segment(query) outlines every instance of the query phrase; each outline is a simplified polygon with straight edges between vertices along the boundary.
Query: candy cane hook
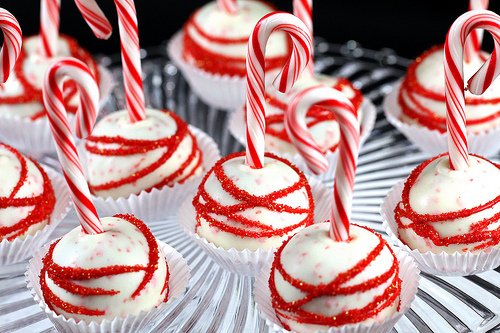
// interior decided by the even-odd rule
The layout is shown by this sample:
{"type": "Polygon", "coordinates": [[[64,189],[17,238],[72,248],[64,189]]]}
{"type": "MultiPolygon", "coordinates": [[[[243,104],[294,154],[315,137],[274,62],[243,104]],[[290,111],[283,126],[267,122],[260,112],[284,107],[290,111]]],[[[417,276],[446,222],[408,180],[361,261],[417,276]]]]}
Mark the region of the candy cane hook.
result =
{"type": "Polygon", "coordinates": [[[495,47],[493,52],[483,65],[472,77],[468,83],[468,88],[471,93],[482,94],[492,83],[500,72],[500,16],[490,11],[484,10],[478,10],[465,13],[456,20],[451,27],[446,38],[444,67],[445,75],[445,91],[447,115],[448,146],[451,169],[463,169],[468,167],[468,149],[465,108],[464,79],[463,63],[464,59],[464,45],[469,34],[476,29],[483,29],[487,31],[493,36],[495,47]]]}
{"type": "MultiPolygon", "coordinates": [[[[303,21],[307,27],[311,40],[313,40],[313,0],[293,0],[293,14],[303,21]]],[[[311,58],[307,67],[310,74],[313,75],[314,73],[314,64],[313,59],[314,55],[312,50],[311,54],[311,58]]]]}
{"type": "Polygon", "coordinates": [[[46,73],[43,91],[44,103],[55,143],[57,152],[65,178],[68,184],[70,191],[82,229],[89,234],[95,234],[103,232],[102,226],[92,201],[89,189],[83,170],[69,123],[66,109],[64,105],[63,90],[63,82],[69,79],[75,82],[78,88],[80,99],[77,114],[76,136],[80,138],[84,138],[89,135],[95,123],[99,105],[99,90],[94,77],[88,67],[82,62],[73,58],[63,58],[50,66],[46,73]]]}
{"type": "MultiPolygon", "coordinates": [[[[464,57],[466,62],[470,62],[481,53],[481,47],[483,36],[483,31],[478,29],[470,33],[465,45],[464,53],[464,57]]],[[[489,4],[489,0],[469,0],[469,10],[487,9],[489,4]]]]}
{"type": "Polygon", "coordinates": [[[311,135],[307,126],[306,117],[308,110],[313,106],[318,105],[334,113],[340,128],[339,157],[334,180],[334,187],[330,234],[332,238],[338,241],[347,241],[349,237],[349,228],[355,175],[360,143],[360,129],[356,109],[344,94],[332,88],[323,86],[309,88],[296,95],[289,105],[285,114],[285,127],[289,136],[299,152],[305,160],[310,169],[316,172],[325,172],[329,164],[320,148],[311,135]]]}
{"type": "Polygon", "coordinates": [[[4,37],[4,41],[0,53],[0,83],[5,83],[9,77],[12,70],[17,60],[21,50],[22,44],[22,31],[16,18],[11,13],[0,7],[0,28],[2,31],[4,37]]]}
{"type": "Polygon", "coordinates": [[[289,35],[292,41],[292,53],[280,72],[274,80],[273,85],[281,92],[289,91],[301,73],[306,67],[311,57],[312,47],[312,42],[306,27],[302,21],[289,13],[275,12],[266,15],[256,25],[249,39],[247,56],[246,60],[247,76],[246,130],[246,139],[247,143],[246,154],[246,164],[254,168],[263,168],[265,145],[265,83],[265,53],[268,40],[271,34],[276,31],[284,31],[289,35]]]}

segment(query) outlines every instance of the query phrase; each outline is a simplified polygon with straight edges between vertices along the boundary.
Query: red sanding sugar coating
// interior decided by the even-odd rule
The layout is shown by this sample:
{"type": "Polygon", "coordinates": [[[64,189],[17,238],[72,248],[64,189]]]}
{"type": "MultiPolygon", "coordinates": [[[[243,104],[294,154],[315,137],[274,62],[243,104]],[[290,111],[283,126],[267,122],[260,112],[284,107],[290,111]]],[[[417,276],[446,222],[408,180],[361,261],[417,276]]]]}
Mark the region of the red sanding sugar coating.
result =
{"type": "Polygon", "coordinates": [[[176,133],[170,137],[157,140],[137,140],[127,139],[119,136],[115,137],[105,136],[91,136],[87,138],[86,150],[93,154],[105,156],[125,156],[139,154],[144,154],[160,148],[165,148],[165,151],[158,160],[139,171],[127,177],[115,181],[111,181],[97,186],[89,186],[92,192],[112,189],[120,187],[127,184],[133,183],[153,172],[167,162],[177,150],[180,144],[186,136],[190,136],[193,143],[191,151],[185,162],[178,166],[177,170],[167,177],[145,191],[149,191],[155,188],[160,188],[166,185],[173,186],[176,179],[180,176],[196,157],[199,152],[200,156],[194,168],[182,178],[176,182],[181,184],[194,175],[196,171],[202,163],[202,153],[198,147],[197,141],[193,134],[189,131],[188,125],[172,111],[166,110],[164,112],[175,120],[177,129],[176,133]],[[99,148],[97,144],[108,144],[119,145],[115,148],[99,148]]]}
{"type": "MultiPolygon", "coordinates": [[[[469,232],[461,235],[446,237],[441,237],[438,231],[432,225],[432,223],[464,218],[481,212],[489,209],[500,203],[500,195],[479,206],[467,209],[439,214],[419,214],[413,210],[410,204],[410,191],[421,173],[431,162],[447,154],[441,154],[423,163],[413,170],[406,182],[402,194],[402,201],[396,207],[394,211],[396,221],[400,229],[411,228],[417,235],[430,240],[437,246],[448,246],[454,244],[463,244],[465,245],[477,242],[485,242],[471,250],[477,250],[497,245],[500,241],[500,227],[489,231],[488,227],[496,223],[500,220],[500,212],[489,218],[482,219],[471,224],[469,232]],[[406,218],[412,221],[409,225],[404,225],[400,219],[406,218]]],[[[500,169],[500,165],[495,164],[479,156],[471,154],[471,155],[493,164],[500,169]]]]}
{"type": "MultiPolygon", "coordinates": [[[[283,125],[280,129],[274,128],[274,125],[280,125],[284,123],[284,114],[274,114],[266,117],[266,134],[276,137],[285,142],[291,143],[291,141],[283,125]]],[[[313,106],[307,113],[308,122],[306,127],[310,128],[319,123],[327,121],[335,121],[336,119],[334,114],[328,110],[318,106],[313,106]]],[[[349,87],[354,92],[354,96],[350,98],[350,100],[357,111],[360,108],[363,100],[363,96],[361,92],[353,86],[351,82],[344,78],[339,78],[338,80],[332,88],[342,91],[345,87],[349,87]]],[[[266,93],[266,103],[275,108],[285,111],[288,105],[277,98],[266,93]]],[[[336,150],[338,146],[338,143],[329,148],[332,152],[336,150]]]]}
{"type": "Polygon", "coordinates": [[[287,160],[270,153],[266,153],[265,156],[279,161],[291,167],[299,176],[299,180],[288,188],[275,191],[263,196],[255,196],[237,187],[235,183],[226,175],[223,169],[224,162],[246,155],[243,153],[233,153],[218,161],[210,171],[205,176],[193,201],[193,205],[197,213],[197,227],[199,227],[201,218],[205,219],[211,226],[218,229],[241,237],[256,238],[282,236],[302,226],[307,226],[313,224],[314,212],[314,205],[312,193],[309,185],[303,173],[299,170],[287,160]],[[293,214],[308,214],[303,220],[296,224],[283,228],[275,228],[261,221],[249,219],[239,214],[247,209],[255,208],[256,207],[261,207],[271,211],[288,213],[293,214]],[[205,185],[208,178],[213,172],[224,190],[241,203],[228,206],[223,205],[212,198],[205,190],[205,185]],[[296,208],[283,204],[278,203],[277,201],[302,188],[306,189],[309,200],[309,208],[296,208]],[[240,228],[231,226],[211,217],[210,213],[215,213],[219,216],[223,216],[244,226],[246,228],[240,228]]]}
{"type": "Polygon", "coordinates": [[[13,207],[20,208],[24,207],[28,208],[32,207],[31,212],[23,219],[11,226],[0,226],[0,240],[6,238],[10,241],[23,234],[32,226],[40,223],[49,219],[54,209],[56,199],[54,193],[51,182],[47,175],[40,165],[35,161],[30,159],[34,164],[41,174],[43,179],[43,191],[40,195],[23,198],[16,197],[20,189],[26,184],[28,173],[28,166],[25,157],[21,155],[18,151],[11,147],[0,143],[0,147],[9,151],[16,157],[20,164],[20,172],[19,179],[8,197],[0,197],[0,209],[5,209],[13,207]]]}
{"type": "MultiPolygon", "coordinates": [[[[445,98],[444,93],[440,93],[427,89],[418,81],[416,73],[417,69],[426,58],[437,51],[441,52],[443,48],[441,44],[426,51],[411,64],[408,69],[407,74],[401,85],[398,98],[399,105],[401,106],[403,114],[418,121],[422,125],[431,129],[437,130],[443,134],[446,130],[446,118],[438,115],[428,108],[422,105],[414,95],[418,95],[438,102],[445,103],[445,98]],[[406,103],[402,93],[406,93],[406,97],[410,100],[414,107],[412,107],[406,103]]],[[[485,117],[473,119],[467,119],[467,125],[478,125],[492,121],[500,116],[500,109],[497,112],[485,117]]],[[[496,104],[500,103],[500,97],[491,99],[467,98],[466,105],[479,105],[496,104]]]]}
{"type": "MultiPolygon", "coordinates": [[[[347,271],[339,273],[336,278],[327,284],[313,285],[290,276],[283,267],[281,260],[282,252],[292,237],[287,240],[276,253],[272,267],[269,282],[273,307],[280,316],[303,324],[320,325],[332,327],[350,324],[355,324],[377,316],[381,311],[394,304],[401,292],[401,281],[399,277],[399,266],[396,258],[389,270],[376,277],[352,286],[342,287],[364,271],[380,254],[385,246],[395,258],[392,250],[379,234],[366,227],[359,226],[375,234],[379,239],[378,245],[370,252],[368,256],[360,261],[347,271]],[[382,294],[376,297],[364,307],[341,312],[334,316],[327,316],[307,311],[302,308],[306,304],[316,298],[323,297],[346,296],[364,292],[387,283],[392,276],[393,278],[391,284],[382,294]],[[285,301],[279,294],[276,288],[274,274],[276,270],[283,276],[284,280],[296,288],[302,291],[305,295],[302,299],[291,302],[285,301]]],[[[290,329],[286,324],[282,323],[286,329],[290,329]]]]}
{"type": "MultiPolygon", "coordinates": [[[[140,295],[143,290],[147,287],[158,267],[159,257],[159,252],[158,245],[155,238],[147,226],[140,220],[131,215],[126,215],[118,214],[113,217],[119,218],[135,226],[146,239],[149,250],[149,259],[147,265],[134,265],[130,266],[118,265],[113,265],[99,268],[85,269],[74,267],[64,267],[55,263],[53,259],[53,252],[59,241],[58,240],[51,244],[48,252],[43,259],[43,265],[40,275],[40,284],[44,299],[50,309],[57,312],[56,308],[62,310],[67,313],[91,316],[101,316],[105,315],[105,310],[89,308],[72,304],[64,301],[52,292],[47,284],[46,278],[48,277],[59,287],[72,294],[86,297],[99,296],[110,296],[118,294],[120,292],[112,289],[108,290],[100,288],[85,287],[78,284],[78,281],[85,281],[127,273],[144,271],[145,273],[142,281],[130,297],[131,300],[140,295]]],[[[167,271],[166,278],[162,291],[166,291],[166,296],[164,302],[168,301],[170,271],[167,263],[166,267],[167,271]]]]}
{"type": "MultiPolygon", "coordinates": [[[[20,82],[23,88],[23,95],[17,96],[0,96],[0,104],[13,104],[36,103],[40,104],[40,110],[32,115],[31,115],[29,119],[36,120],[45,116],[45,110],[43,107],[43,97],[41,88],[34,86],[26,76],[24,69],[24,65],[30,55],[26,55],[26,51],[23,47],[20,54],[14,70],[15,75],[20,82]]],[[[71,56],[80,60],[87,64],[94,75],[96,79],[96,82],[100,82],[100,76],[97,64],[90,54],[79,46],[76,40],[63,35],[59,37],[67,43],[71,56]]],[[[77,105],[69,105],[69,103],[75,96],[77,92],[77,88],[75,83],[69,81],[64,84],[64,100],[67,112],[75,113],[77,109],[77,105]]]]}
{"type": "MultiPolygon", "coordinates": [[[[188,21],[184,30],[183,43],[183,55],[184,59],[195,59],[195,63],[196,67],[208,72],[216,74],[243,77],[246,75],[246,57],[237,57],[220,54],[210,50],[198,43],[189,35],[187,27],[191,27],[206,40],[212,43],[234,47],[239,46],[246,50],[246,46],[248,42],[249,37],[235,39],[213,36],[208,32],[201,29],[195,21],[196,11],[188,21]]],[[[291,51],[291,41],[288,39],[287,47],[289,51],[286,55],[274,57],[266,57],[266,70],[279,69],[288,58],[291,51]]]]}

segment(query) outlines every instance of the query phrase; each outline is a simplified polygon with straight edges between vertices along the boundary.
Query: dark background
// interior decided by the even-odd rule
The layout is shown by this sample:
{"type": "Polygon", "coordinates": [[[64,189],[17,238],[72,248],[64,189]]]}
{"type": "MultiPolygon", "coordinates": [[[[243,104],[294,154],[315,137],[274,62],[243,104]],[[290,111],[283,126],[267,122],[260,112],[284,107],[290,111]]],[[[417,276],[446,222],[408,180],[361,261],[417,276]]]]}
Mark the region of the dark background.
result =
{"type": "MultiPolygon", "coordinates": [[[[468,0],[341,0],[316,0],[314,3],[315,35],[325,37],[331,42],[342,43],[352,39],[358,41],[362,46],[374,49],[391,48],[401,55],[409,58],[413,58],[432,45],[444,42],[445,35],[453,20],[468,8],[468,0]]],[[[193,11],[209,0],[136,0],[140,32],[141,46],[148,47],[159,45],[179,29],[193,11]]],[[[81,17],[73,0],[62,0],[61,32],[77,37],[81,44],[92,52],[109,54],[119,52],[119,43],[116,16],[113,0],[97,0],[100,5],[113,23],[115,29],[110,41],[100,41],[94,38],[90,30],[81,17]]],[[[0,6],[12,12],[19,20],[26,36],[38,33],[39,17],[39,0],[0,0],[0,6]]],[[[269,0],[282,10],[291,11],[292,0],[269,0]]],[[[500,13],[500,0],[490,0],[490,9],[500,13]]]]}

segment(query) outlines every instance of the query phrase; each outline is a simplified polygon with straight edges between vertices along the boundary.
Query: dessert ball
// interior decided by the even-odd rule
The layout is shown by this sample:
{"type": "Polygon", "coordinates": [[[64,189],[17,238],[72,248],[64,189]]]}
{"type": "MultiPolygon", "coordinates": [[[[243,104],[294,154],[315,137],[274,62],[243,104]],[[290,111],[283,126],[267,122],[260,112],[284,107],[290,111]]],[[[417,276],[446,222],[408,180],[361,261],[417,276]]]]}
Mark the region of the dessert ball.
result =
{"type": "Polygon", "coordinates": [[[286,242],[276,253],[269,280],[272,301],[277,317],[286,329],[301,333],[327,330],[331,327],[337,327],[350,324],[367,324],[383,321],[398,311],[401,283],[399,276],[399,264],[392,250],[383,238],[368,228],[354,225],[350,226],[350,240],[346,242],[337,242],[329,236],[330,223],[318,223],[303,229],[286,242]]]}
{"type": "MultiPolygon", "coordinates": [[[[407,74],[402,83],[399,92],[398,101],[402,111],[401,121],[420,125],[444,133],[446,129],[446,114],[444,76],[444,54],[442,46],[436,46],[425,52],[410,65],[407,74]]],[[[466,91],[466,103],[467,125],[468,131],[474,133],[482,132],[500,126],[500,82],[494,82],[480,97],[466,91]]],[[[464,62],[464,77],[468,78],[478,70],[488,55],[483,53],[481,57],[475,57],[469,62],[464,62]]]]}
{"type": "Polygon", "coordinates": [[[197,223],[196,228],[197,234],[212,243],[225,249],[234,248],[238,250],[247,249],[251,250],[277,248],[291,235],[313,222],[314,204],[310,187],[303,173],[288,161],[271,154],[267,153],[264,160],[264,167],[260,169],[255,169],[245,164],[245,155],[241,153],[236,153],[219,160],[211,170],[205,176],[193,201],[196,212],[197,223]]]}
{"type": "Polygon", "coordinates": [[[450,168],[448,155],[440,155],[425,162],[416,168],[405,182],[402,195],[402,199],[395,209],[395,219],[398,225],[399,238],[412,249],[416,249],[422,252],[430,251],[435,253],[474,252],[492,247],[500,247],[500,171],[499,166],[481,157],[474,155],[469,155],[469,168],[462,170],[454,170],[450,168]]]}
{"type": "MultiPolygon", "coordinates": [[[[281,154],[289,154],[294,155],[298,153],[295,147],[288,136],[284,126],[284,113],[292,99],[296,94],[312,86],[323,85],[329,86],[342,92],[350,99],[356,109],[361,113],[361,105],[363,101],[363,95],[347,79],[331,77],[323,75],[318,75],[312,76],[308,73],[304,73],[288,94],[283,94],[277,91],[273,86],[269,85],[266,94],[266,100],[268,107],[266,110],[267,114],[266,121],[267,125],[266,130],[266,149],[273,152],[281,154]]],[[[313,138],[324,152],[336,150],[338,146],[340,137],[340,132],[338,124],[333,113],[326,109],[316,106],[307,111],[307,124],[313,138]]]]}
{"type": "Polygon", "coordinates": [[[24,238],[29,235],[33,235],[39,230],[43,229],[50,221],[51,215],[54,209],[56,199],[50,179],[42,168],[37,162],[26,157],[10,146],[0,143],[0,241],[7,239],[11,241],[17,238],[24,238]]]}
{"type": "MultiPolygon", "coordinates": [[[[58,45],[58,53],[56,57],[50,58],[46,58],[42,56],[40,51],[41,43],[39,36],[24,38],[22,50],[11,77],[7,81],[0,90],[0,115],[10,115],[35,120],[45,117],[45,111],[43,103],[42,89],[45,72],[53,61],[59,58],[67,56],[75,57],[87,64],[96,77],[97,82],[99,82],[99,73],[97,64],[89,53],[79,46],[76,40],[65,36],[60,37],[58,45]]],[[[76,87],[73,83],[67,83],[65,87],[65,100],[66,106],[69,112],[76,112],[78,101],[78,93],[76,87]]]]}
{"type": "Polygon", "coordinates": [[[144,223],[130,215],[117,215],[100,219],[105,232],[98,234],[85,234],[80,226],[74,229],[60,239],[51,244],[48,252],[43,259],[43,267],[40,274],[40,283],[44,300],[50,309],[68,318],[90,322],[137,314],[142,311],[147,311],[166,301],[169,293],[169,269],[165,257],[153,235],[144,223]]]}
{"type": "Polygon", "coordinates": [[[189,129],[187,124],[171,111],[165,111],[146,109],[146,119],[134,123],[130,122],[127,111],[114,112],[105,117],[97,124],[85,145],[87,156],[88,179],[91,192],[96,196],[116,198],[124,197],[153,189],[185,182],[191,178],[200,175],[202,171],[202,153],[198,147],[196,139],[189,129]]]}
{"type": "MultiPolygon", "coordinates": [[[[219,8],[215,1],[208,3],[193,13],[183,29],[183,56],[186,62],[207,72],[215,74],[244,77],[246,73],[245,65],[248,39],[258,21],[265,15],[273,11],[273,7],[265,2],[253,0],[241,0],[237,2],[238,9],[235,14],[229,14],[219,8]]],[[[266,47],[266,68],[271,69],[276,69],[283,64],[291,49],[291,45],[284,33],[279,32],[272,35],[266,47]]]]}

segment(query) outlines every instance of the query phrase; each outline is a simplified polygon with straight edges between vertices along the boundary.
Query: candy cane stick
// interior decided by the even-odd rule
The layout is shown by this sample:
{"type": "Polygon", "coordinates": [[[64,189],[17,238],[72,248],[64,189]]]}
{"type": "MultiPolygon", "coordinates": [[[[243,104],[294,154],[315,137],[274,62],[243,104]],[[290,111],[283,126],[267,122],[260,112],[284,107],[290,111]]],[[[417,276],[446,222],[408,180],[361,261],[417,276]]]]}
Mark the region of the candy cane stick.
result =
{"type": "Polygon", "coordinates": [[[99,90],[94,77],[87,66],[82,62],[73,58],[63,58],[50,66],[46,73],[43,94],[44,102],[56,147],[57,153],[62,167],[63,173],[69,186],[71,194],[82,229],[89,234],[95,234],[103,232],[102,226],[92,201],[88,186],[77,151],[64,104],[63,93],[63,82],[69,79],[74,81],[78,86],[80,101],[77,113],[77,137],[82,138],[88,136],[95,122],[97,114],[99,101],[99,90]]]}
{"type": "Polygon", "coordinates": [[[233,14],[236,13],[237,9],[237,1],[235,0],[217,0],[217,4],[221,10],[222,10],[229,14],[233,14]]]}
{"type": "Polygon", "coordinates": [[[16,18],[11,13],[0,7],[0,28],[2,31],[4,38],[3,44],[0,53],[0,83],[5,83],[9,77],[12,70],[17,60],[21,50],[22,44],[22,31],[16,18]]]}
{"type": "Polygon", "coordinates": [[[265,83],[265,53],[267,41],[272,33],[276,31],[284,31],[289,35],[292,41],[292,53],[280,72],[274,80],[273,85],[281,92],[287,92],[293,85],[301,73],[306,67],[311,57],[312,42],[305,25],[300,19],[288,13],[280,12],[275,12],[266,15],[257,23],[249,40],[246,62],[247,74],[246,133],[247,148],[246,153],[246,164],[254,168],[263,168],[265,145],[265,83]]]}
{"type": "Polygon", "coordinates": [[[496,78],[500,72],[499,58],[500,54],[500,16],[490,11],[484,10],[468,11],[462,15],[454,22],[449,31],[446,39],[444,68],[445,74],[445,90],[447,114],[448,144],[451,169],[463,169],[468,167],[468,148],[466,124],[463,63],[464,45],[469,34],[475,29],[485,29],[493,36],[495,47],[493,52],[485,63],[469,81],[469,90],[475,94],[482,94],[496,78]]]}
{"type": "Polygon", "coordinates": [[[349,228],[355,175],[360,142],[360,127],[357,117],[356,109],[345,95],[333,88],[322,86],[309,88],[296,95],[289,105],[285,114],[285,127],[289,136],[311,170],[318,172],[324,172],[329,165],[317,143],[313,139],[306,124],[306,114],[311,107],[318,104],[334,113],[340,128],[339,158],[334,181],[334,188],[330,235],[334,239],[338,241],[345,241],[349,239],[349,228]]]}
{"type": "MultiPolygon", "coordinates": [[[[311,40],[313,40],[313,20],[312,15],[313,5],[312,0],[293,0],[293,14],[303,21],[307,27],[311,40]]],[[[314,72],[313,52],[311,52],[311,58],[308,65],[308,72],[313,76],[314,72]]]]}
{"type": "MultiPolygon", "coordinates": [[[[123,70],[126,105],[131,123],[145,119],[145,105],[140,52],[136,8],[133,0],[115,0],[116,9],[118,14],[121,45],[121,51],[123,70]]],[[[94,0],[75,0],[76,3],[87,23],[98,38],[105,38],[109,37],[111,30],[109,23],[97,4],[94,0]]]]}
{"type": "Polygon", "coordinates": [[[59,31],[60,17],[60,0],[41,0],[40,23],[40,28],[41,50],[42,56],[47,57],[54,57],[57,53],[57,47],[59,31]]]}
{"type": "MultiPolygon", "coordinates": [[[[471,62],[475,57],[479,55],[481,48],[482,41],[483,35],[483,31],[478,29],[471,32],[469,36],[465,45],[464,52],[464,57],[466,62],[471,62]]],[[[469,0],[469,10],[487,9],[489,4],[489,0],[469,0]]]]}

